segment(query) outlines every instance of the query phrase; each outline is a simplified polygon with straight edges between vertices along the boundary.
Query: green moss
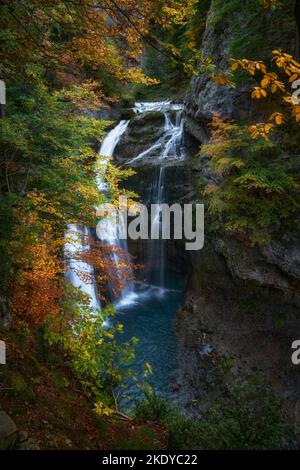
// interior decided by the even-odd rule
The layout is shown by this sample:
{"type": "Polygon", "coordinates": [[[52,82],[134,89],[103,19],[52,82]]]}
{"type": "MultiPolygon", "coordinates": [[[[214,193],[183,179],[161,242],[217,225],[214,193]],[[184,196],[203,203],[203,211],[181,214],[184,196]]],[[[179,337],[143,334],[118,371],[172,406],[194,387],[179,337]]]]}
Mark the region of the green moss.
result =
{"type": "Polygon", "coordinates": [[[34,393],[32,389],[27,382],[25,378],[21,373],[17,372],[13,372],[10,377],[9,380],[9,384],[12,389],[12,393],[19,399],[23,399],[25,401],[33,401],[35,397],[34,398],[34,393]]]}
{"type": "Polygon", "coordinates": [[[221,361],[221,364],[220,364],[223,371],[225,372],[229,371],[234,367],[235,363],[234,359],[230,358],[223,357],[221,361]]]}

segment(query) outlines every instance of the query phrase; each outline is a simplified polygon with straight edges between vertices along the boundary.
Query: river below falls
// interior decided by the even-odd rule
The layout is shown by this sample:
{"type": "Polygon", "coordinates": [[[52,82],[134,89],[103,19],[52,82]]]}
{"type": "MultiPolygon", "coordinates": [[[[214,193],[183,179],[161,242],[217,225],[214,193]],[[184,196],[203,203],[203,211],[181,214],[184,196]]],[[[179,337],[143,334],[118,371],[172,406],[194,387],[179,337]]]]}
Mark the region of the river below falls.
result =
{"type": "MultiPolygon", "coordinates": [[[[140,284],[135,290],[135,297],[125,305],[117,305],[117,313],[114,320],[124,324],[124,333],[119,337],[120,342],[128,341],[133,337],[139,338],[139,342],[136,347],[136,352],[132,367],[133,372],[137,374],[138,384],[142,384],[146,363],[150,364],[153,372],[145,379],[152,387],[155,392],[167,398],[172,398],[174,394],[173,387],[177,362],[176,339],[174,322],[176,313],[180,306],[183,290],[183,281],[180,275],[169,272],[167,275],[165,288],[140,284]]],[[[121,407],[131,406],[135,400],[143,399],[144,393],[133,380],[129,380],[124,384],[126,388],[125,396],[121,400],[121,407]]]]}

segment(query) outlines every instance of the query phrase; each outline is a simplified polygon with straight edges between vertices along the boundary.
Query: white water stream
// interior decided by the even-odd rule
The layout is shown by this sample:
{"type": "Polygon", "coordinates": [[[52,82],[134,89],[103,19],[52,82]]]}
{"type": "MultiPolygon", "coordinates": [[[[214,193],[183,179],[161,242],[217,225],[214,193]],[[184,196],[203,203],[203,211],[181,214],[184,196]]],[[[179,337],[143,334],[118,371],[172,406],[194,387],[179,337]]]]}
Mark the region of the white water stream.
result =
{"type": "MultiPolygon", "coordinates": [[[[159,205],[165,202],[165,171],[163,159],[184,159],[182,106],[165,102],[156,102],[154,103],[136,103],[135,110],[136,114],[157,111],[164,113],[165,121],[162,136],[151,147],[125,163],[129,166],[142,159],[152,158],[154,153],[163,162],[158,167],[158,175],[154,178],[151,189],[150,203],[159,205]]],[[[101,308],[95,281],[93,277],[93,267],[84,262],[74,259],[77,251],[89,250],[87,244],[82,242],[82,236],[89,236],[89,229],[76,225],[69,225],[66,233],[67,241],[65,247],[69,259],[67,276],[72,285],[79,288],[90,297],[90,306],[96,310],[101,308]],[[86,272],[92,280],[88,282],[84,282],[77,273],[86,272]]],[[[151,272],[151,267],[145,267],[151,273],[147,277],[149,284],[145,284],[143,289],[136,290],[133,281],[126,282],[120,298],[115,302],[117,310],[137,302],[144,296],[163,295],[165,285],[166,253],[164,240],[152,240],[149,246],[149,252],[145,258],[150,260],[155,255],[160,261],[159,273],[151,272]]],[[[109,189],[105,179],[105,173],[108,161],[113,155],[116,146],[127,129],[129,122],[123,120],[106,135],[99,152],[99,165],[101,172],[97,178],[97,184],[100,192],[104,192],[109,189]]],[[[121,240],[118,234],[121,228],[116,226],[114,220],[108,218],[101,222],[100,237],[102,242],[106,243],[112,247],[116,246],[123,250],[128,251],[127,240],[121,240]]],[[[157,224],[157,229],[161,231],[161,220],[159,210],[152,220],[152,224],[157,224]]],[[[118,255],[112,251],[113,261],[118,264],[118,255]]]]}

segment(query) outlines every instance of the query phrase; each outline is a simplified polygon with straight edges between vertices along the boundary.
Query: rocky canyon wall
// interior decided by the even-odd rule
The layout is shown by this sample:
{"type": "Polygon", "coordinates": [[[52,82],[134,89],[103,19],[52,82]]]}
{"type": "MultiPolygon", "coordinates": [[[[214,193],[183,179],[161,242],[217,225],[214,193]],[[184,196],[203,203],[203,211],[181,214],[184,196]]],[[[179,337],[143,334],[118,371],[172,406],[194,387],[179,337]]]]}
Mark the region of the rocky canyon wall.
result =
{"type": "MultiPolygon", "coordinates": [[[[184,406],[201,414],[211,398],[221,393],[225,383],[236,378],[246,377],[253,373],[270,383],[284,400],[285,411],[293,421],[296,434],[300,437],[299,406],[300,379],[298,369],[291,362],[291,343],[300,337],[300,242],[298,235],[286,231],[282,237],[260,247],[253,247],[246,241],[221,230],[217,232],[210,229],[208,216],[206,223],[204,250],[185,255],[191,270],[184,303],[176,321],[178,340],[178,393],[184,406]]],[[[191,159],[188,164],[194,189],[194,201],[203,202],[195,183],[200,179],[206,183],[220,184],[219,176],[212,169],[210,159],[200,147],[210,140],[209,123],[216,112],[224,121],[251,122],[262,116],[261,111],[254,107],[250,98],[251,80],[246,80],[233,89],[215,84],[200,68],[197,76],[193,78],[187,91],[185,104],[186,130],[196,157],[191,159]]],[[[242,36],[251,41],[251,26],[247,11],[255,2],[239,2],[239,8],[218,19],[220,2],[212,1],[202,45],[202,57],[210,56],[219,70],[228,71],[228,60],[231,56],[233,47],[242,36]]],[[[262,32],[265,36],[265,46],[271,43],[269,52],[278,45],[285,45],[292,52],[296,49],[297,31],[293,17],[293,2],[285,2],[290,21],[289,33],[282,27],[282,34],[273,34],[274,23],[262,32]]],[[[258,56],[249,58],[263,59],[264,52],[256,50],[258,56]]]]}

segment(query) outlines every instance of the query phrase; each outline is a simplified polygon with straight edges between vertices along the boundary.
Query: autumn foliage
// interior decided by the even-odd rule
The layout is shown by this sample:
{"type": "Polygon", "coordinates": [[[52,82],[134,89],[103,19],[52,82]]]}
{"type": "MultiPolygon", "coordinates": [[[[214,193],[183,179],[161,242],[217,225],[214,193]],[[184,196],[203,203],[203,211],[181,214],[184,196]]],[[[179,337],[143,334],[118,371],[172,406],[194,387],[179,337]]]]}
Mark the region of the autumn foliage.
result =
{"type": "Polygon", "coordinates": [[[231,65],[232,71],[235,72],[240,69],[244,70],[252,77],[260,76],[260,86],[254,86],[251,96],[253,100],[259,100],[264,99],[271,95],[276,95],[276,105],[280,108],[270,114],[268,123],[259,123],[252,125],[249,129],[253,139],[261,136],[266,138],[275,125],[280,125],[291,116],[295,119],[297,123],[300,123],[300,102],[295,96],[296,87],[292,85],[300,79],[300,63],[295,60],[292,55],[285,53],[281,50],[274,50],[272,53],[272,63],[279,71],[270,70],[263,62],[244,59],[240,60],[232,60],[231,65]]]}
{"type": "Polygon", "coordinates": [[[1,4],[1,16],[0,23],[5,44],[0,53],[0,62],[3,66],[5,76],[9,77],[24,74],[24,70],[28,64],[42,64],[53,76],[53,81],[64,83],[84,81],[84,77],[96,78],[101,90],[104,82],[112,78],[124,82],[132,82],[152,84],[157,82],[144,75],[140,67],[140,59],[144,43],[148,41],[155,47],[165,47],[149,34],[149,24],[154,21],[166,29],[173,23],[179,25],[187,21],[197,0],[168,0],[164,1],[142,0],[105,0],[92,2],[88,0],[73,1],[63,0],[48,1],[26,0],[21,2],[14,0],[4,0],[1,4]]]}
{"type": "Polygon", "coordinates": [[[60,263],[53,251],[53,245],[49,243],[48,233],[44,233],[42,238],[38,240],[27,248],[26,252],[21,253],[18,260],[20,268],[17,275],[13,282],[12,312],[13,318],[13,327],[17,328],[24,327],[33,329],[38,325],[44,322],[44,320],[50,316],[58,316],[60,308],[59,301],[62,295],[62,290],[57,278],[60,263]]]}

